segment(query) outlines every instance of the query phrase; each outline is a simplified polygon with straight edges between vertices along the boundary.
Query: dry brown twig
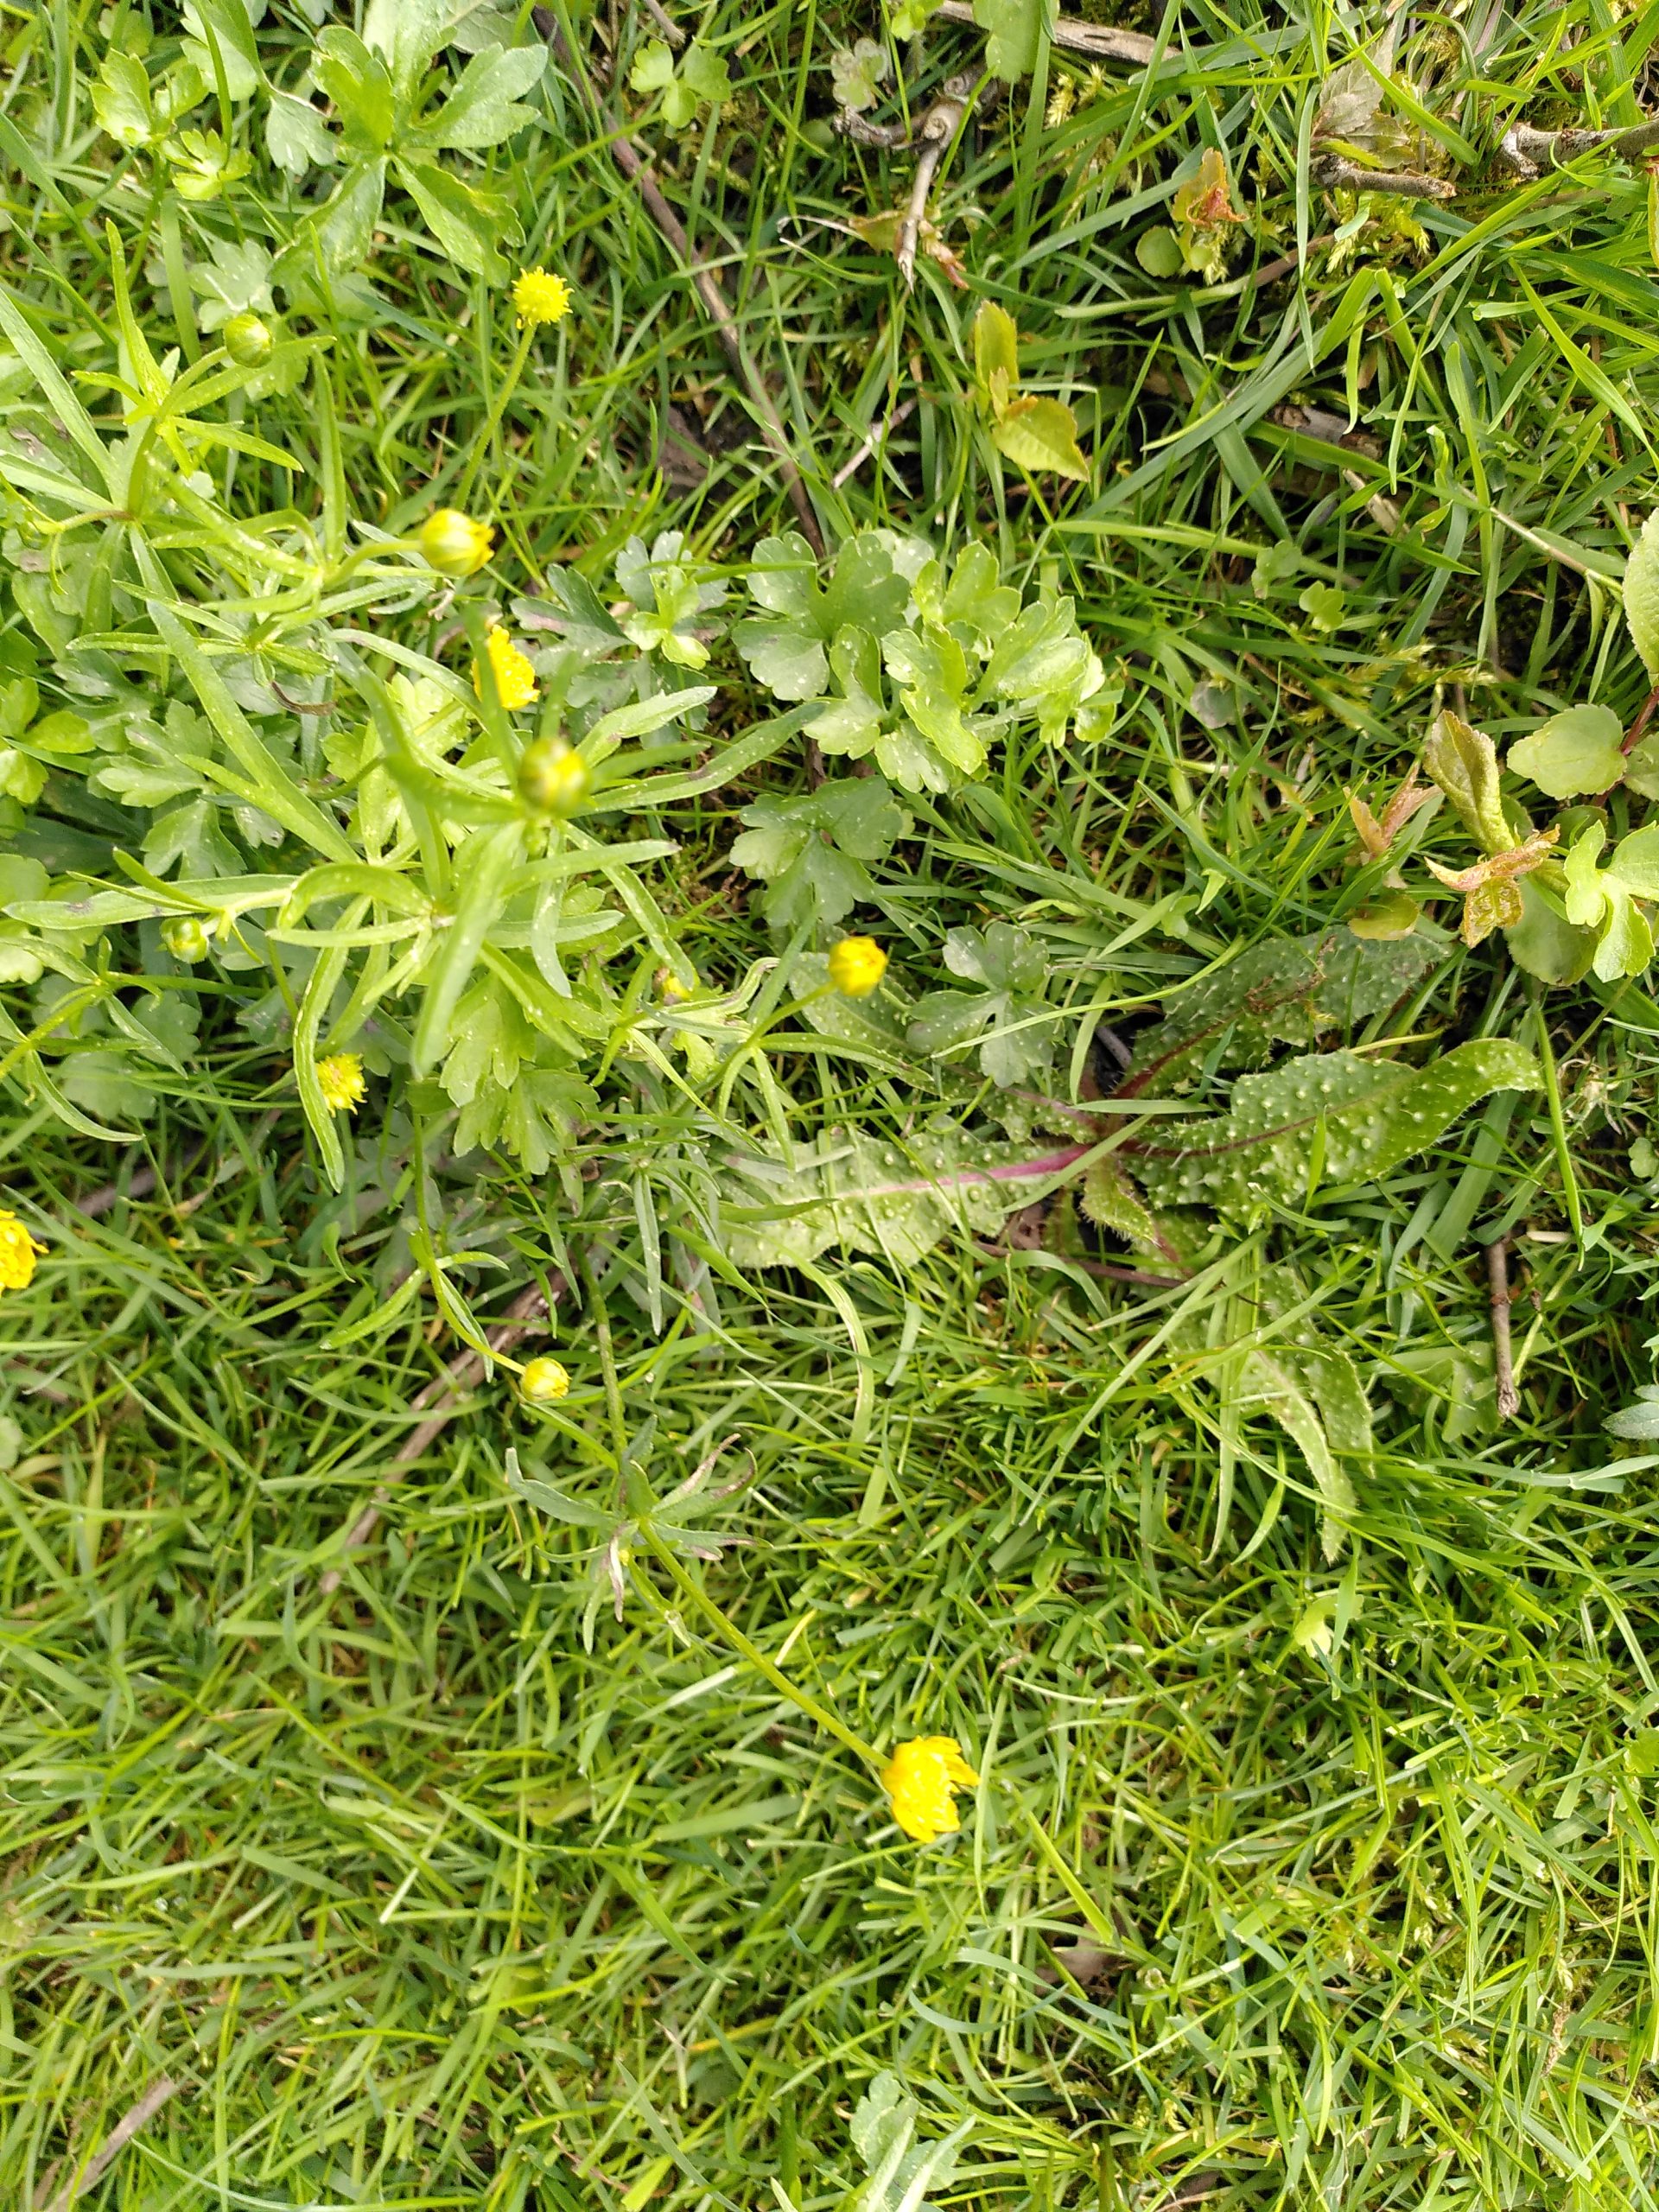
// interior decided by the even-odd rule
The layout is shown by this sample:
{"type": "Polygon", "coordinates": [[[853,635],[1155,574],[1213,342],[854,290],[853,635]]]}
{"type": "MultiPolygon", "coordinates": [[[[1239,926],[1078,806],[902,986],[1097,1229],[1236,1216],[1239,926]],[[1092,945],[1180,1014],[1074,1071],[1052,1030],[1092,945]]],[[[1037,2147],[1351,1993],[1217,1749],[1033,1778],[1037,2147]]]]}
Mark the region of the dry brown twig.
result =
{"type": "Polygon", "coordinates": [[[1314,181],[1327,188],[1443,200],[1457,197],[1460,188],[1452,181],[1414,171],[1394,171],[1371,168],[1340,156],[1330,155],[1315,161],[1311,169],[1314,181]]]}
{"type": "Polygon", "coordinates": [[[1576,127],[1542,131],[1525,124],[1514,124],[1505,132],[1498,148],[1499,161],[1521,181],[1534,180],[1543,171],[1593,150],[1608,150],[1630,159],[1659,148],[1659,118],[1651,118],[1638,125],[1612,130],[1595,130],[1576,127]]]}
{"type": "MultiPolygon", "coordinates": [[[[1050,29],[1050,44],[1057,48],[1085,55],[1096,61],[1111,61],[1133,67],[1146,66],[1155,58],[1158,41],[1148,35],[1089,23],[1061,16],[1050,29]]],[[[965,0],[944,0],[937,13],[941,19],[961,24],[975,25],[973,7],[965,0]]]]}
{"type": "Polygon", "coordinates": [[[677,50],[685,45],[687,35],[668,15],[659,0],[642,0],[647,13],[651,16],[668,43],[677,50]]]}
{"type": "Polygon", "coordinates": [[[168,2075],[157,2078],[119,2120],[86,2165],[73,2175],[46,2208],[46,2212],[67,2212],[92,2190],[125,2146],[178,2091],[181,2084],[168,2075]]]}
{"type": "Polygon", "coordinates": [[[1510,1325],[1511,1296],[1508,1272],[1508,1239],[1501,1237],[1485,1247],[1493,1337],[1497,1415],[1503,1421],[1514,1419],[1519,1408],[1518,1391],[1514,1373],[1510,1325]]]}
{"type": "MultiPolygon", "coordinates": [[[[917,150],[918,160],[908,201],[899,222],[893,249],[907,290],[913,289],[916,257],[927,218],[927,202],[940,165],[969,110],[979,79],[976,72],[967,72],[953,76],[909,130],[903,124],[875,123],[854,110],[841,110],[835,122],[838,134],[855,143],[887,151],[917,150]]],[[[1000,95],[997,87],[988,86],[979,97],[982,105],[992,104],[1000,95]]]]}
{"type": "Polygon", "coordinates": [[[928,200],[937,172],[968,112],[976,79],[972,72],[951,77],[921,118],[918,135],[921,144],[912,188],[894,252],[906,290],[913,289],[917,250],[928,200]]]}
{"type": "MultiPolygon", "coordinates": [[[[433,1410],[405,1438],[393,1456],[392,1468],[341,1539],[340,1549],[347,1554],[365,1545],[372,1535],[391,1491],[409,1465],[422,1457],[458,1409],[464,1396],[482,1377],[486,1365],[485,1355],[469,1345],[459,1354],[415,1396],[412,1411],[433,1410]]],[[[545,1295],[539,1285],[526,1288],[512,1304],[502,1322],[486,1332],[486,1340],[493,1355],[508,1351],[537,1327],[566,1289],[563,1277],[555,1274],[545,1295]]],[[[332,1567],[319,1577],[319,1595],[331,1597],[343,1579],[344,1567],[332,1567]]]]}
{"type": "Polygon", "coordinates": [[[913,411],[918,401],[912,397],[892,410],[878,426],[874,427],[856,451],[831,480],[831,489],[839,490],[854,476],[870,456],[913,411]]]}

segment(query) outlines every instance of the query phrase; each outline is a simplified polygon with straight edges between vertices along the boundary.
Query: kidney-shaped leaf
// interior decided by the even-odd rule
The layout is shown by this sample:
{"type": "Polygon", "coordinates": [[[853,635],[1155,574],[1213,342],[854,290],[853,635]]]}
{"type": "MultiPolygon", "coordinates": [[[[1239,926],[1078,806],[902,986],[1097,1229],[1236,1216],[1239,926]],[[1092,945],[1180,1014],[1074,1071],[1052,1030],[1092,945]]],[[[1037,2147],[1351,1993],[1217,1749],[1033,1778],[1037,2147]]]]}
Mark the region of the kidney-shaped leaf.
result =
{"type": "Polygon", "coordinates": [[[1623,727],[1618,715],[1604,705],[1580,705],[1552,716],[1510,749],[1506,766],[1526,777],[1547,794],[1559,799],[1601,793],[1620,781],[1624,771],[1625,757],[1622,749],[1623,727]]]}

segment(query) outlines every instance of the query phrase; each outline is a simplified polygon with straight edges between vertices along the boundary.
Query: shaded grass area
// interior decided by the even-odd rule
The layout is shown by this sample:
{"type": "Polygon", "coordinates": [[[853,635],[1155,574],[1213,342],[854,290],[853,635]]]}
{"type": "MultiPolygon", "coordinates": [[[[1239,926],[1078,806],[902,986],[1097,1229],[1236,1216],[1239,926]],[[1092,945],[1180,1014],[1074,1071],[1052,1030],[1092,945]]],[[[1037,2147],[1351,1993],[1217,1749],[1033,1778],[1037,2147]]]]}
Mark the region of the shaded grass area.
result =
{"type": "MultiPolygon", "coordinates": [[[[1056,1212],[1043,1241],[744,1282],[717,1257],[670,1285],[665,1326],[624,1252],[634,1218],[615,1128],[533,1185],[407,1128],[362,1130],[346,1194],[325,1197],[276,1056],[213,1016],[187,1079],[157,1077],[151,1195],[78,1219],[72,1197],[133,1166],[19,1107],[3,1142],[10,1192],[41,1207],[52,1249],[35,1288],[1,1306],[12,1463],[1,1478],[0,2173],[20,2203],[48,2201],[159,2080],[178,2089],[82,2202],[100,2206],[838,2204],[863,2177],[849,2135],[855,2099],[880,2068],[902,2076],[925,2137],[971,2123],[948,2202],[1116,2208],[1569,2206],[1653,2200],[1654,1774],[1659,1769],[1649,1466],[1600,1426],[1647,1374],[1655,1198],[1629,1148],[1649,1126],[1656,1018],[1641,992],[1554,995],[1548,1015],[1577,1187],[1594,1229],[1567,1230],[1560,1154],[1531,1099],[1499,1101],[1383,1187],[1313,1190],[1241,1252],[1224,1292],[1121,1284],[1090,1270],[1125,1256],[1056,1212]],[[872,1783],[631,1560],[621,1618],[578,1526],[540,1516],[508,1489],[508,1446],[591,1503],[604,1483],[569,1440],[606,1419],[596,1320],[613,1333],[621,1408],[685,1474],[734,1437],[727,1463],[751,1477],[721,1526],[746,1540],[697,1572],[729,1619],[861,1734],[956,1732],[984,1779],[957,1843],[919,1853],[887,1823],[872,1783]],[[487,1382],[404,1483],[340,1597],[317,1580],[385,1468],[417,1392],[454,1348],[423,1305],[389,1308],[417,1206],[435,1193],[480,1309],[570,1249],[593,1257],[594,1293],[566,1291],[555,1338],[577,1387],[543,1425],[487,1382]],[[1328,1562],[1295,1452],[1228,1391],[1270,1253],[1319,1284],[1320,1315],[1364,1363],[1380,1416],[1349,1552],[1328,1562]],[[1512,1235],[1521,1423],[1499,1430],[1491,1407],[1482,1237],[1512,1235]],[[1206,1349],[1168,1349],[1182,1306],[1202,1312],[1206,1349]]],[[[1650,500],[1656,305],[1644,179],[1595,168],[1420,211],[1421,241],[1371,226],[1250,281],[1352,212],[1310,184],[1302,124],[1332,60],[1348,50],[1328,15],[1187,10],[1154,76],[1096,80],[1052,54],[1011,112],[963,141],[934,203],[974,288],[924,262],[914,301],[887,264],[817,222],[894,204],[900,161],[805,130],[832,44],[868,26],[791,10],[715,11],[738,89],[720,127],[674,140],[644,118],[692,238],[717,266],[832,534],[863,520],[990,535],[1073,592],[1122,691],[1109,747],[1059,760],[1012,747],[985,785],[917,803],[880,924],[927,974],[944,926],[1015,918],[1041,941],[1079,1055],[1240,946],[1325,926],[1356,893],[1343,788],[1396,778],[1437,699],[1460,686],[1500,741],[1593,675],[1628,721],[1642,692],[1592,578],[1612,570],[1650,500]],[[1067,496],[1003,477],[969,399],[967,323],[978,296],[1018,315],[1032,382],[1066,397],[1095,462],[1067,496]],[[1154,279],[1133,249],[1207,143],[1224,149],[1249,221],[1223,283],[1154,279]],[[916,404],[839,493],[827,480],[900,404],[916,404]]],[[[546,79],[547,122],[499,176],[525,229],[524,260],[556,262],[582,307],[515,396],[480,483],[525,571],[577,556],[601,587],[631,531],[684,528],[736,562],[791,512],[724,357],[637,196],[617,175],[593,92],[546,79]]],[[[514,341],[501,292],[468,283],[390,214],[370,268],[311,319],[330,331],[341,471],[360,512],[393,531],[453,489],[472,456],[514,341]]],[[[134,263],[162,241],[155,175],[113,162],[85,105],[105,32],[41,17],[16,60],[16,111],[52,191],[10,176],[7,270],[45,323],[71,289],[107,314],[112,213],[134,263]]],[[[1421,52],[1441,136],[1474,149],[1516,111],[1634,120],[1647,19],[1506,17],[1479,55],[1421,52]]],[[[728,977],[773,949],[728,861],[734,808],[761,785],[664,824],[686,854],[675,920],[700,968],[728,977]]],[[[1537,1039],[1526,994],[1491,944],[1361,1041],[1537,1039]]],[[[801,1132],[845,1121],[899,1129],[912,1105],[878,1077],[796,1039],[777,1076],[801,1132]]],[[[304,200],[269,168],[235,220],[279,241],[304,200]]],[[[260,432],[325,475],[315,423],[272,402],[260,432]]],[[[907,89],[913,109],[975,49],[938,28],[907,89]]],[[[188,297],[152,270],[149,308],[198,343],[188,297]]],[[[187,213],[193,257],[236,226],[214,205],[187,213]]],[[[275,76],[302,26],[282,10],[262,29],[275,76]]],[[[671,1147],[644,1102],[623,1147],[671,1147]]]]}
{"type": "MultiPolygon", "coordinates": [[[[620,1344],[655,1372],[628,1392],[686,1464],[734,1431],[756,1466],[737,1524],[751,1541],[706,1576],[733,1618],[863,1734],[956,1730],[986,1779],[958,1844],[919,1853],[887,1825],[865,1777],[639,1573],[619,1624],[579,1533],[507,1500],[503,1448],[561,1465],[502,1386],[488,1389],[398,1497],[386,1547],[352,1570],[343,1611],[315,1584],[435,1354],[418,1325],[359,1357],[317,1349],[346,1287],[278,1242],[278,1176],[270,1169],[181,1222],[161,1205],[118,1207],[74,1263],[48,1262],[29,1359],[54,1377],[52,1420],[24,1398],[31,1448],[7,1476],[8,2164],[36,2183],[67,2133],[82,2151],[158,2071],[186,2085],[146,2133],[130,2202],[571,2203],[605,2194],[728,2202],[757,2174],[803,2205],[834,2203],[858,2177],[846,2137],[849,2100],[881,2063],[901,2069],[936,2133],[971,2116],[967,2197],[1113,2202],[1202,2188],[1219,2202],[1395,2202],[1453,2178],[1469,2197],[1642,2201],[1651,2005],[1652,1547],[1642,1481],[1565,1476],[1566,1451],[1439,1438],[1446,1405],[1391,1423],[1346,1567],[1325,1565],[1294,1455],[1247,1442],[1227,1531],[1216,1525],[1216,1417],[1182,1373],[1132,1357],[1172,1300],[1062,1291],[1033,1255],[983,1269],[961,1253],[900,1288],[869,1267],[848,1273],[875,1380],[854,1440],[855,1362],[810,1299],[784,1294],[664,1357],[613,1289],[620,1344]]],[[[1542,1246],[1529,1412],[1575,1400],[1574,1357],[1599,1346],[1596,1280],[1542,1246]]],[[[1416,1264],[1405,1294],[1442,1313],[1471,1309],[1467,1273],[1416,1264]]],[[[1387,1369],[1385,1315],[1364,1305],[1351,1319],[1387,1369]]]]}

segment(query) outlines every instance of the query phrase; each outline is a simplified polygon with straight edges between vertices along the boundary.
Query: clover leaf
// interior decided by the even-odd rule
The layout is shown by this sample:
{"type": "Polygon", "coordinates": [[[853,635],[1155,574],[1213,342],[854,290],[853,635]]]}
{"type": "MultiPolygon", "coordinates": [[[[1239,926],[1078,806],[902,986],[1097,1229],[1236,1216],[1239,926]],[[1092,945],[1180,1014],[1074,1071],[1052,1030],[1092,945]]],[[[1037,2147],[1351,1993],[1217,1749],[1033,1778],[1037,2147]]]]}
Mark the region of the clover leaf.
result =
{"type": "Polygon", "coordinates": [[[674,76],[674,59],[672,50],[665,41],[659,38],[646,41],[635,57],[630,68],[628,81],[631,88],[644,96],[664,91],[672,83],[674,76]]]}
{"type": "Polygon", "coordinates": [[[911,822],[881,777],[873,776],[824,784],[815,791],[793,798],[765,797],[742,810],[740,818],[749,827],[733,844],[731,857],[745,872],[768,883],[762,908],[772,927],[785,932],[808,920],[827,925],[838,921],[859,902],[875,899],[878,891],[865,863],[883,861],[911,822]]]}
{"type": "Polygon", "coordinates": [[[1305,588],[1299,596],[1298,605],[1309,617],[1317,630],[1331,632],[1339,628],[1347,619],[1348,596],[1338,586],[1316,582],[1305,588]]]}
{"type": "Polygon", "coordinates": [[[724,60],[700,41],[694,41],[677,65],[668,45],[661,39],[648,41],[637,56],[629,73],[630,87],[644,96],[661,92],[663,118],[671,130],[683,130],[693,121],[701,105],[716,111],[729,99],[733,87],[724,60]]]}
{"type": "Polygon", "coordinates": [[[1054,1014],[1041,994],[1046,971],[1043,949],[1027,931],[999,921],[982,932],[969,927],[948,932],[944,954],[950,972],[979,986],[978,991],[939,991],[919,1001],[907,1033],[912,1048],[936,1057],[950,1056],[977,1038],[981,1070],[1001,1089],[1040,1077],[1052,1061],[1054,1014]]]}

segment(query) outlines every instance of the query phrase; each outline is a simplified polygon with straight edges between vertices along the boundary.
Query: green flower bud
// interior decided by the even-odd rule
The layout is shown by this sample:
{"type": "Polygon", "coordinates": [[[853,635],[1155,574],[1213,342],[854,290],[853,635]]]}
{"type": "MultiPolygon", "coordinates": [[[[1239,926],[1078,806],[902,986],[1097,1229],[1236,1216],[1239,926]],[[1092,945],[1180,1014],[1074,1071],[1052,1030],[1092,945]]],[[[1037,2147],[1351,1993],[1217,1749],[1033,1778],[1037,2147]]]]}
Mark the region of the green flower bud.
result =
{"type": "Polygon", "coordinates": [[[244,311],[233,316],[224,326],[221,334],[226,349],[234,362],[242,366],[257,366],[267,359],[276,343],[270,327],[259,316],[244,311]]]}
{"type": "Polygon", "coordinates": [[[586,797],[591,784],[591,772],[584,758],[562,738],[550,735],[531,743],[521,758],[518,779],[520,795],[533,811],[563,819],[573,815],[586,797]]]}
{"type": "Polygon", "coordinates": [[[527,1402],[534,1404],[551,1403],[565,1396],[570,1387],[569,1374],[560,1362],[550,1356],[533,1357],[524,1367],[519,1379],[519,1391],[527,1402]]]}
{"type": "Polygon", "coordinates": [[[489,561],[493,549],[494,531],[491,526],[479,523],[458,510],[442,508],[430,515],[416,534],[416,543],[429,565],[439,572],[459,579],[473,575],[489,561]]]}
{"type": "Polygon", "coordinates": [[[177,917],[163,924],[161,934],[164,946],[175,958],[190,963],[199,963],[208,956],[208,940],[207,930],[200,918],[192,914],[177,917]]]}

